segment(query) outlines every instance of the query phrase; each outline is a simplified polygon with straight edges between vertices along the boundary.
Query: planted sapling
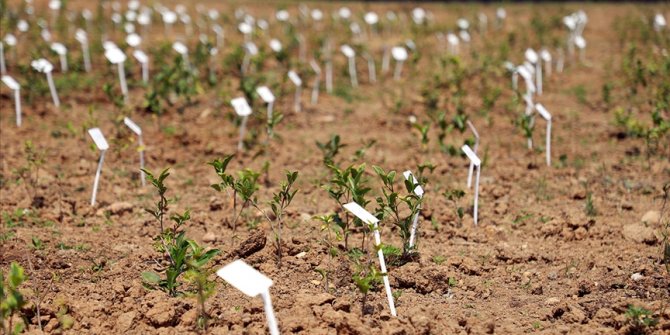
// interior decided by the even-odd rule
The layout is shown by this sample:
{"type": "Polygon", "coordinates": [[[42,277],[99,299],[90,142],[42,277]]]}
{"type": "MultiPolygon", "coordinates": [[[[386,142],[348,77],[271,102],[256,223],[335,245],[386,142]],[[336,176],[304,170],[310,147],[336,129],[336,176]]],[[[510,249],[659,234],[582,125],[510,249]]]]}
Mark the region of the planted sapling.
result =
{"type": "Polygon", "coordinates": [[[12,261],[8,274],[7,281],[5,281],[4,272],[0,272],[0,328],[3,334],[8,334],[13,335],[22,333],[25,328],[25,324],[23,320],[14,325],[15,316],[20,314],[21,309],[26,303],[21,292],[19,291],[19,287],[26,279],[23,268],[18,264],[12,261]]]}
{"type": "Polygon", "coordinates": [[[460,206],[460,199],[464,197],[465,193],[463,190],[457,189],[448,189],[443,192],[443,196],[453,205],[454,211],[458,219],[458,225],[461,226],[465,211],[463,207],[460,206]]]}

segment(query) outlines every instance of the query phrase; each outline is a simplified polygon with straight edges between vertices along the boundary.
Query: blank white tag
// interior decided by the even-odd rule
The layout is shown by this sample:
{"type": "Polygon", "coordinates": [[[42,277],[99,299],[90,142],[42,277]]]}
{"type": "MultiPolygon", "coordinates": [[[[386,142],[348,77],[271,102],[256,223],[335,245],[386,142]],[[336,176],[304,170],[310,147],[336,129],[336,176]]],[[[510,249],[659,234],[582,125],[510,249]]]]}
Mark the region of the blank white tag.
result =
{"type": "Polygon", "coordinates": [[[421,186],[420,186],[418,181],[411,172],[412,171],[406,170],[408,171],[403,172],[403,174],[406,180],[409,180],[411,176],[415,186],[414,192],[417,196],[422,197],[424,193],[424,191],[421,186]]]}
{"type": "Polygon", "coordinates": [[[126,60],[126,56],[120,49],[116,48],[110,48],[105,51],[105,57],[113,64],[117,64],[122,63],[126,60]]]}
{"type": "Polygon", "coordinates": [[[275,52],[280,52],[282,49],[282,45],[280,41],[276,39],[272,39],[269,43],[270,48],[275,52]]]}
{"type": "Polygon", "coordinates": [[[369,12],[365,14],[364,18],[365,22],[369,25],[373,25],[377,23],[379,20],[378,16],[376,13],[372,12],[369,12]]]}
{"type": "Polygon", "coordinates": [[[124,124],[133,131],[137,136],[142,135],[142,131],[140,127],[129,118],[128,117],[124,117],[124,124]]]}
{"type": "Polygon", "coordinates": [[[341,51],[347,58],[351,58],[355,56],[355,51],[348,45],[342,45],[341,47],[341,51]]]}
{"type": "Polygon", "coordinates": [[[251,33],[253,28],[251,25],[245,22],[243,22],[238,25],[238,27],[239,31],[246,35],[251,33]]]}
{"type": "Polygon", "coordinates": [[[586,46],[586,41],[582,36],[578,36],[576,37],[574,42],[577,47],[581,49],[584,49],[586,46]]]}
{"type": "Polygon", "coordinates": [[[6,85],[12,90],[19,90],[20,88],[20,86],[18,82],[17,82],[11,77],[7,75],[3,75],[1,81],[6,85]]]}
{"type": "Polygon", "coordinates": [[[289,71],[288,74],[289,79],[297,86],[301,86],[302,85],[302,81],[301,79],[296,72],[292,71],[289,71]]]}
{"type": "Polygon", "coordinates": [[[535,107],[538,112],[544,119],[548,121],[552,118],[550,113],[546,110],[544,106],[538,103],[538,104],[535,105],[535,107]]]}
{"type": "Polygon", "coordinates": [[[462,150],[470,160],[475,166],[479,166],[481,165],[481,161],[468,145],[467,144],[462,146],[462,150]]]}
{"type": "Polygon", "coordinates": [[[6,35],[3,40],[8,46],[12,47],[16,45],[17,43],[17,38],[12,34],[10,33],[6,35]]]}
{"type": "Polygon", "coordinates": [[[401,62],[406,60],[408,56],[408,54],[405,48],[401,47],[393,47],[391,51],[393,58],[397,61],[401,62]]]}
{"type": "Polygon", "coordinates": [[[321,69],[317,62],[313,59],[310,60],[310,65],[312,69],[316,74],[320,74],[321,73],[321,69]]]}
{"type": "Polygon", "coordinates": [[[380,221],[378,219],[358,204],[354,202],[350,202],[342,206],[364,222],[368,224],[374,224],[380,221]]]}
{"type": "Polygon", "coordinates": [[[137,34],[136,33],[132,33],[126,37],[126,43],[130,46],[134,48],[140,45],[141,41],[141,37],[137,34]]]}
{"type": "Polygon", "coordinates": [[[274,282],[271,279],[261,273],[241,260],[237,260],[216,271],[216,274],[241,292],[250,297],[255,297],[262,293],[267,292],[274,282]]]}
{"type": "Polygon", "coordinates": [[[533,49],[529,48],[525,50],[525,58],[530,62],[534,64],[537,63],[538,59],[538,55],[537,54],[533,49]]]}
{"type": "Polygon", "coordinates": [[[238,115],[243,117],[249,115],[253,112],[252,111],[248,103],[245,98],[241,97],[236,98],[231,100],[231,104],[238,115]]]}
{"type": "Polygon", "coordinates": [[[338,10],[338,14],[341,18],[346,19],[350,18],[351,14],[351,10],[347,7],[342,7],[338,10]]]}
{"type": "Polygon", "coordinates": [[[109,147],[108,143],[105,138],[100,129],[98,128],[93,128],[88,130],[89,135],[90,135],[94,142],[96,146],[99,150],[104,151],[108,149],[109,147]]]}
{"type": "Polygon", "coordinates": [[[173,45],[173,50],[174,50],[181,55],[183,55],[187,54],[188,51],[186,46],[183,43],[179,42],[174,42],[173,45]]]}
{"type": "Polygon", "coordinates": [[[75,36],[76,40],[80,43],[83,44],[87,43],[87,33],[82,29],[77,29],[75,36]]]}
{"type": "Polygon", "coordinates": [[[543,49],[540,53],[540,57],[546,62],[548,62],[552,60],[551,54],[545,49],[543,49]]]}
{"type": "Polygon", "coordinates": [[[258,49],[256,45],[252,42],[247,42],[249,43],[245,43],[245,48],[248,53],[252,56],[254,56],[258,54],[258,49]]]}
{"type": "Polygon", "coordinates": [[[51,50],[58,54],[59,55],[64,55],[67,53],[67,49],[66,48],[63,44],[59,43],[53,43],[51,46],[51,50]]]}
{"type": "Polygon", "coordinates": [[[43,73],[48,73],[52,72],[53,68],[53,65],[47,60],[43,58],[41,58],[31,62],[31,66],[36,70],[43,73]]]}
{"type": "Polygon", "coordinates": [[[283,22],[288,20],[289,18],[289,13],[285,10],[279,10],[276,14],[275,16],[277,20],[283,22]]]}
{"type": "Polygon", "coordinates": [[[257,93],[265,103],[271,103],[275,101],[275,97],[268,87],[266,86],[259,86],[261,87],[257,87],[256,91],[257,93]]]}
{"type": "Polygon", "coordinates": [[[133,53],[133,55],[137,61],[143,64],[149,63],[148,62],[148,57],[143,51],[139,50],[134,50],[133,53]]]}
{"type": "Polygon", "coordinates": [[[166,11],[168,12],[164,12],[162,16],[163,21],[168,24],[172,24],[176,22],[177,18],[177,14],[171,11],[166,11]]]}

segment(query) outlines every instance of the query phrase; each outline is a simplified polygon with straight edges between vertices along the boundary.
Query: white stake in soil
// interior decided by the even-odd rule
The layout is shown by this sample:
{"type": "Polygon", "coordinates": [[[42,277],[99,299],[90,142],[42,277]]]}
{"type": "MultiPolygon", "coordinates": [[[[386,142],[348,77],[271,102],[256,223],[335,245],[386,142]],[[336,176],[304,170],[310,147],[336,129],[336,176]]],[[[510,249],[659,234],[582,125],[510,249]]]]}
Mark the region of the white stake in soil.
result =
{"type": "Polygon", "coordinates": [[[288,76],[292,83],[296,86],[294,102],[294,111],[296,112],[300,112],[301,110],[301,99],[302,81],[301,79],[296,72],[292,71],[288,71],[288,76]]]}
{"type": "Polygon", "coordinates": [[[256,56],[258,53],[258,49],[256,45],[252,42],[248,42],[244,44],[244,48],[245,54],[243,60],[243,62],[241,68],[241,72],[243,75],[247,73],[249,65],[250,62],[252,57],[256,56]]]}
{"type": "Polygon", "coordinates": [[[81,44],[84,64],[84,67],[86,72],[90,72],[91,70],[91,64],[89,48],[88,43],[87,34],[84,30],[80,29],[76,29],[78,30],[75,33],[75,37],[77,41],[81,44]]]}
{"type": "Polygon", "coordinates": [[[363,55],[367,62],[368,68],[368,74],[369,80],[372,84],[376,82],[376,67],[374,61],[374,60],[370,54],[364,51],[363,55]]]}
{"type": "Polygon", "coordinates": [[[477,168],[477,172],[475,182],[475,187],[474,208],[473,212],[474,224],[477,225],[478,223],[478,204],[479,186],[481,167],[481,161],[478,157],[466,143],[462,148],[462,150],[466,155],[469,159],[477,168]]]}
{"type": "Polygon", "coordinates": [[[146,179],[145,174],[143,170],[145,165],[144,158],[144,151],[145,149],[142,136],[142,131],[140,127],[128,117],[124,117],[124,124],[133,132],[138,136],[138,145],[139,145],[138,149],[140,161],[140,171],[141,185],[144,187],[146,184],[146,179]]]}
{"type": "Polygon", "coordinates": [[[245,98],[239,97],[231,100],[231,104],[238,116],[242,118],[240,127],[238,147],[237,148],[238,151],[242,151],[244,148],[244,139],[246,131],[246,125],[248,117],[252,112],[251,108],[245,98]]]}
{"type": "Polygon", "coordinates": [[[585,48],[587,44],[585,39],[581,36],[577,36],[574,41],[575,45],[579,50],[579,58],[580,62],[584,63],[585,61],[585,48]]]}
{"type": "Polygon", "coordinates": [[[182,43],[178,41],[173,43],[173,48],[177,53],[181,55],[184,61],[186,67],[190,70],[191,66],[189,58],[188,51],[187,47],[182,43]]]}
{"type": "Polygon", "coordinates": [[[119,48],[114,47],[106,50],[105,53],[105,57],[113,64],[117,65],[119,77],[122,93],[124,97],[124,101],[127,101],[128,97],[128,89],[126,81],[125,74],[124,63],[127,57],[119,48]]]}
{"type": "Polygon", "coordinates": [[[321,68],[317,62],[313,59],[310,60],[310,65],[312,69],[315,73],[315,77],[312,89],[311,98],[311,104],[317,104],[319,95],[319,90],[321,78],[321,68]]]}
{"type": "Polygon", "coordinates": [[[537,90],[537,95],[542,95],[542,68],[540,59],[538,55],[534,50],[529,48],[525,53],[525,58],[534,66],[535,70],[535,76],[536,74],[535,82],[537,90]]]}
{"type": "Polygon", "coordinates": [[[552,117],[550,113],[546,110],[544,106],[539,103],[535,105],[535,108],[541,116],[545,119],[547,123],[546,134],[546,160],[547,166],[551,167],[551,137],[552,117]]]}
{"type": "MultiPolygon", "coordinates": [[[[418,180],[414,176],[410,170],[406,170],[403,174],[406,180],[412,180],[415,186],[414,192],[419,198],[423,198],[424,190],[420,185],[418,180]]],[[[409,248],[413,248],[415,244],[416,231],[418,227],[418,222],[420,211],[420,207],[418,212],[414,215],[412,223],[412,228],[410,233],[409,248]]]]}
{"type": "Polygon", "coordinates": [[[142,70],[142,78],[144,83],[148,83],[149,77],[149,71],[148,67],[149,65],[149,61],[148,57],[143,51],[139,50],[134,50],[133,53],[134,58],[140,63],[142,70]]]}
{"type": "MultiPolygon", "coordinates": [[[[375,247],[380,247],[381,243],[380,233],[378,227],[379,220],[358,204],[354,202],[351,202],[344,205],[343,207],[353,214],[365,223],[369,225],[373,225],[375,242],[375,247]]],[[[395,307],[394,300],[390,286],[384,256],[381,248],[378,248],[378,256],[380,264],[380,269],[383,276],[383,280],[391,314],[395,317],[397,314],[395,307]]]]}
{"type": "Polygon", "coordinates": [[[349,69],[349,73],[352,87],[357,87],[358,85],[356,69],[355,60],[355,52],[350,46],[346,45],[342,45],[341,48],[341,52],[347,57],[348,61],[349,69]]]}
{"type": "Polygon", "coordinates": [[[98,149],[101,152],[98,165],[95,176],[91,200],[91,206],[95,206],[98,187],[103,164],[106,151],[109,147],[108,143],[104,136],[99,128],[93,128],[88,130],[88,132],[95,144],[98,149]]]}
{"type": "MultiPolygon", "coordinates": [[[[269,122],[273,117],[273,105],[275,100],[275,96],[273,94],[267,86],[261,86],[256,88],[256,92],[267,105],[267,118],[269,122]]],[[[272,129],[268,126],[268,135],[272,136],[272,129]]]]}
{"type": "Polygon", "coordinates": [[[391,52],[393,57],[396,62],[394,73],[394,78],[395,80],[399,80],[401,76],[403,64],[406,59],[408,58],[408,54],[406,49],[403,47],[393,47],[391,52]]]}
{"type": "MultiPolygon", "coordinates": [[[[467,120],[467,124],[469,128],[472,132],[475,137],[475,141],[474,148],[473,152],[476,154],[478,150],[480,138],[478,133],[476,129],[470,120],[467,120]]],[[[467,182],[467,188],[469,189],[471,186],[472,177],[474,169],[474,163],[471,161],[470,163],[467,182]]]]}
{"type": "Polygon", "coordinates": [[[387,45],[386,44],[383,48],[383,52],[381,68],[381,73],[384,74],[388,72],[389,71],[391,55],[391,48],[387,45]]]}
{"type": "Polygon", "coordinates": [[[51,46],[51,50],[58,54],[60,61],[61,72],[65,72],[64,73],[68,71],[67,54],[67,50],[65,46],[63,44],[59,43],[53,43],[51,46]]]}
{"type": "Polygon", "coordinates": [[[268,326],[271,335],[279,335],[277,321],[274,315],[269,289],[273,284],[272,280],[241,260],[237,260],[216,271],[216,274],[238,290],[250,297],[256,297],[260,295],[263,301],[268,326]]]}
{"type": "Polygon", "coordinates": [[[6,68],[5,58],[4,53],[4,44],[1,40],[0,43],[0,75],[5,75],[7,71],[6,68]]]}
{"type": "Polygon", "coordinates": [[[21,104],[20,95],[20,86],[18,82],[17,82],[11,77],[7,75],[3,75],[1,79],[3,83],[11,89],[14,93],[15,106],[16,118],[16,122],[17,126],[21,126],[22,122],[21,104]]]}
{"type": "Polygon", "coordinates": [[[48,83],[52,97],[53,102],[56,107],[60,107],[60,102],[52,76],[53,66],[49,61],[41,57],[40,59],[32,61],[31,64],[32,67],[39,72],[45,73],[47,78],[48,83]]]}
{"type": "Polygon", "coordinates": [[[544,71],[546,74],[547,79],[551,76],[552,72],[552,57],[551,55],[547,49],[543,49],[540,53],[540,57],[544,63],[544,71]]]}

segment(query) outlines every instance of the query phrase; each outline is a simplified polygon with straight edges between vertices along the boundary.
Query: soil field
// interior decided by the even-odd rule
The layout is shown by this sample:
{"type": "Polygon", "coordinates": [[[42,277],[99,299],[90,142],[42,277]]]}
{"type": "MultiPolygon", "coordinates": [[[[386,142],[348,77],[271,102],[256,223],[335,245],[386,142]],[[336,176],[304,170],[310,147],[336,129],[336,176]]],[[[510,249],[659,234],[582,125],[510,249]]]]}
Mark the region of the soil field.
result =
{"type": "Polygon", "coordinates": [[[273,280],[270,291],[280,332],[302,334],[611,334],[670,334],[670,217],[666,202],[670,188],[670,85],[669,28],[653,29],[656,13],[670,17],[668,4],[508,4],[503,23],[496,22],[496,6],[425,4],[425,23],[413,22],[414,5],[397,3],[252,3],[184,2],[191,24],[163,25],[158,9],[177,11],[175,1],[152,7],[150,26],[134,25],[150,62],[149,83],[143,83],[140,68],[126,40],[127,4],[72,1],[55,13],[42,1],[33,1],[34,15],[27,14],[25,2],[2,2],[1,37],[11,33],[19,38],[15,47],[3,44],[8,74],[21,83],[22,126],[16,127],[13,91],[0,87],[0,268],[7,277],[12,261],[23,267],[26,279],[19,287],[26,304],[10,316],[3,315],[3,326],[25,322],[25,333],[104,334],[262,334],[268,332],[261,298],[249,298],[214,274],[216,270],[240,258],[273,280]],[[203,248],[221,251],[199,270],[212,292],[202,307],[196,281],[187,272],[178,277],[175,295],[161,289],[145,276],[150,271],[163,278],[174,258],[162,251],[160,223],[144,209],[155,207],[159,197],[155,186],[141,186],[138,151],[143,151],[147,168],[156,175],[168,166],[166,231],[174,224],[167,217],[190,208],[190,218],[178,229],[203,248]],[[335,169],[360,168],[365,164],[360,183],[372,190],[359,196],[344,195],[340,201],[367,200],[366,209],[380,218],[380,230],[397,317],[390,312],[369,227],[354,221],[328,191],[338,189],[335,169]],[[516,92],[504,61],[522,65],[526,48],[547,49],[552,56],[551,73],[544,72],[543,92],[532,97],[552,114],[551,167],[546,164],[545,120],[537,113],[530,128],[524,117],[526,84],[520,75],[516,92]],[[372,166],[397,171],[394,191],[410,201],[401,173],[412,169],[424,188],[415,247],[402,255],[413,210],[401,202],[398,221],[383,198],[383,182],[372,166]],[[222,182],[209,162],[234,154],[226,172],[240,181],[246,168],[258,188],[247,203],[231,188],[218,192],[210,186],[222,182]],[[480,136],[477,154],[482,160],[476,226],[473,218],[475,187],[466,187],[469,163],[460,146],[475,140],[464,120],[475,126],[480,136]],[[586,14],[584,56],[565,47],[569,31],[561,20],[580,9],[586,14]],[[116,68],[104,56],[102,40],[113,41],[127,56],[124,66],[130,92],[124,102],[116,68]],[[269,204],[286,180],[286,171],[298,171],[295,197],[281,216],[274,215],[269,204]],[[90,199],[100,153],[86,131],[98,126],[108,140],[95,206],[90,199]],[[42,56],[51,61],[61,106],[54,107],[45,75],[30,68],[30,62],[42,56]],[[277,98],[272,111],[283,116],[268,137],[266,106],[253,90],[266,84],[277,98]],[[237,151],[241,121],[229,103],[235,97],[246,97],[254,111],[245,124],[244,150],[237,151]],[[395,81],[396,60],[383,72],[385,48],[402,45],[409,55],[395,81]],[[255,18],[249,39],[261,49],[245,63],[244,35],[237,28],[246,15],[255,18]],[[74,38],[77,27],[87,29],[93,70],[85,72],[81,44],[74,38]],[[358,87],[352,87],[347,59],[339,49],[344,43],[354,47],[358,87]],[[302,76],[301,111],[294,111],[295,86],[286,75],[290,69],[302,76]],[[58,56],[48,46],[59,41],[68,48],[69,72],[63,73],[58,56]],[[123,122],[127,116],[142,127],[143,146],[123,122]],[[171,49],[177,39],[188,47],[188,63],[171,49]],[[329,58],[333,68],[332,93],[327,92],[325,75],[329,58]],[[468,19],[469,44],[459,31],[458,18],[468,19]],[[51,43],[40,37],[39,18],[50,28],[51,43]],[[345,4],[352,10],[349,21],[333,16],[345,4]],[[364,13],[377,12],[380,21],[372,27],[365,23],[364,13]],[[277,255],[278,218],[282,218],[281,263],[277,255]],[[274,37],[282,43],[281,53],[272,52],[268,43],[274,37]],[[217,46],[214,23],[224,28],[223,42],[217,46]],[[94,14],[89,26],[79,13],[85,8],[94,14]],[[371,79],[366,54],[374,61],[376,82],[371,79]],[[275,18],[278,9],[289,11],[287,23],[275,18]],[[315,79],[321,82],[316,103],[311,100],[315,79]],[[21,18],[30,25],[26,33],[15,28],[21,18]],[[461,39],[456,48],[448,43],[448,32],[461,39]],[[523,125],[532,136],[533,148],[529,150],[523,125]],[[319,77],[310,65],[312,58],[322,68],[319,77]],[[334,220],[352,221],[346,232],[334,220]],[[353,33],[349,23],[357,22],[362,33],[353,33]],[[481,26],[480,12],[487,16],[487,26],[481,26]],[[342,148],[331,140],[337,134],[342,148]],[[220,15],[208,17],[214,7],[220,15]]]}

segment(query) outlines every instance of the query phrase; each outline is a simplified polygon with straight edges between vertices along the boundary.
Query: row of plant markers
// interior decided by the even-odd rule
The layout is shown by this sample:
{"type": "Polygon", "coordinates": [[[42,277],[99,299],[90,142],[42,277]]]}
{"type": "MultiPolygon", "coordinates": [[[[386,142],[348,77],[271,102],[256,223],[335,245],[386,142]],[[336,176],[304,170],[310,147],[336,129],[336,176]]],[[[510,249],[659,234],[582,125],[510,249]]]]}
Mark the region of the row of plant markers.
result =
{"type": "MultiPolygon", "coordinates": [[[[132,55],[141,65],[143,82],[149,79],[149,57],[140,49],[142,37],[150,27],[153,13],[160,13],[166,36],[171,36],[175,24],[182,24],[188,39],[193,35],[193,21],[184,6],[178,5],[174,11],[157,3],[153,9],[133,0],[128,3],[128,10],[123,14],[119,2],[112,3],[113,12],[111,19],[115,27],[125,21],[126,44],[133,48],[132,55]],[[143,29],[138,33],[135,28],[135,21],[143,29]]],[[[546,163],[551,165],[551,136],[552,116],[542,104],[533,102],[535,95],[541,96],[543,92],[543,72],[550,77],[554,67],[559,73],[563,70],[564,56],[561,48],[555,62],[547,48],[537,52],[529,48],[525,53],[525,62],[517,66],[511,63],[505,64],[512,76],[512,88],[518,90],[518,75],[523,78],[526,90],[524,98],[530,128],[533,124],[535,110],[546,122],[546,163]]],[[[249,297],[262,296],[268,324],[271,334],[279,334],[272,306],[269,289],[273,281],[242,261],[237,260],[218,270],[216,274],[249,297]]],[[[247,72],[251,58],[259,52],[253,40],[253,29],[269,30],[270,22],[261,19],[257,20],[243,11],[235,11],[235,16],[239,23],[237,28],[244,36],[244,59],[240,70],[243,75],[247,72]]],[[[347,22],[355,40],[365,39],[369,35],[384,33],[379,25],[380,17],[372,11],[362,14],[367,30],[361,27],[348,7],[342,7],[332,14],[332,19],[347,22]]],[[[572,57],[576,47],[579,51],[579,60],[584,62],[586,43],[583,33],[588,20],[585,12],[579,11],[562,19],[569,32],[566,42],[567,54],[572,57]]],[[[470,161],[467,182],[468,188],[472,187],[473,176],[475,192],[473,215],[475,226],[478,222],[478,196],[482,161],[477,155],[480,140],[478,132],[471,122],[466,122],[476,139],[472,148],[466,144],[461,149],[470,161]]],[[[17,37],[8,33],[0,43],[0,68],[2,72],[2,82],[14,92],[17,127],[21,125],[20,84],[6,72],[5,46],[17,47],[17,37]]],[[[408,59],[408,50],[413,51],[417,47],[410,39],[403,44],[384,48],[381,72],[389,71],[391,58],[395,60],[393,79],[401,79],[404,62],[408,59]]],[[[216,47],[210,52],[215,56],[224,46],[225,31],[217,22],[220,17],[218,11],[198,6],[197,12],[209,21],[196,20],[197,29],[215,33],[216,47]]],[[[471,41],[469,21],[460,18],[457,22],[459,33],[438,33],[436,37],[449,54],[458,54],[461,43],[466,45],[471,41]]],[[[117,66],[120,86],[125,101],[129,97],[123,63],[128,59],[126,55],[114,42],[104,39],[103,43],[105,60],[117,66]]],[[[100,128],[87,130],[100,153],[91,195],[91,206],[95,205],[105,154],[110,147],[100,128]]],[[[241,120],[237,149],[243,151],[247,120],[253,111],[245,97],[238,97],[229,102],[241,120]]],[[[86,30],[90,28],[92,13],[85,9],[81,14],[86,23],[86,29],[77,29],[73,36],[81,44],[85,71],[91,71],[91,58],[86,30]]],[[[381,237],[377,225],[379,220],[354,201],[343,206],[347,211],[374,228],[375,245],[381,245],[381,237]]],[[[46,58],[40,58],[31,63],[32,68],[46,75],[53,103],[58,108],[60,102],[52,74],[54,67],[46,58]]],[[[345,43],[338,49],[346,57],[351,86],[357,88],[356,51],[345,43]]],[[[378,248],[380,268],[391,314],[397,316],[382,249],[378,248]]],[[[295,87],[294,110],[300,113],[303,82],[297,72],[290,71],[286,74],[295,87]]],[[[272,119],[275,96],[267,86],[258,86],[255,91],[267,106],[268,119],[272,119]]],[[[322,66],[312,59],[309,64],[317,76],[312,86],[311,101],[317,104],[322,71],[322,66]]],[[[324,13],[318,9],[311,9],[301,5],[299,15],[317,25],[325,19],[324,13]]],[[[50,49],[59,56],[61,72],[68,72],[67,49],[62,43],[53,42],[50,49]]],[[[432,13],[416,7],[410,15],[414,25],[432,21],[432,13]]],[[[326,90],[331,93],[333,76],[332,61],[329,55],[324,65],[326,90]]],[[[172,43],[173,50],[182,56],[186,67],[190,67],[188,48],[182,41],[172,43]]],[[[140,148],[144,147],[141,127],[126,116],[123,123],[138,137],[140,148]]],[[[362,55],[368,65],[369,82],[376,82],[375,64],[371,54],[362,55]]],[[[404,178],[415,183],[414,193],[421,198],[424,191],[410,171],[405,171],[404,178]]],[[[52,28],[61,5],[60,1],[49,1],[52,28]]],[[[413,218],[409,246],[414,245],[419,216],[418,212],[413,218]]],[[[496,27],[501,27],[507,15],[503,7],[496,10],[496,27]]],[[[405,14],[388,11],[385,16],[387,21],[403,21],[405,14]]],[[[291,16],[285,9],[275,12],[277,22],[288,22],[291,16]]],[[[268,44],[273,52],[282,52],[281,41],[272,38],[268,44]]],[[[654,29],[665,29],[665,18],[659,14],[654,19],[654,29]]],[[[481,12],[478,16],[479,30],[486,30],[488,18],[481,12]]],[[[52,37],[44,22],[40,22],[43,39],[50,42],[52,37]]],[[[16,26],[21,33],[27,31],[29,22],[21,19],[16,26]]],[[[144,151],[139,150],[139,168],[144,169],[144,151]]],[[[32,18],[35,10],[27,0],[26,13],[32,18]]],[[[305,58],[304,42],[299,39],[301,60],[305,58]]],[[[145,173],[141,172],[142,185],[146,184],[145,173]]],[[[528,146],[533,147],[532,139],[528,137],[528,146]]],[[[206,34],[200,34],[200,39],[207,39],[206,34]]]]}

